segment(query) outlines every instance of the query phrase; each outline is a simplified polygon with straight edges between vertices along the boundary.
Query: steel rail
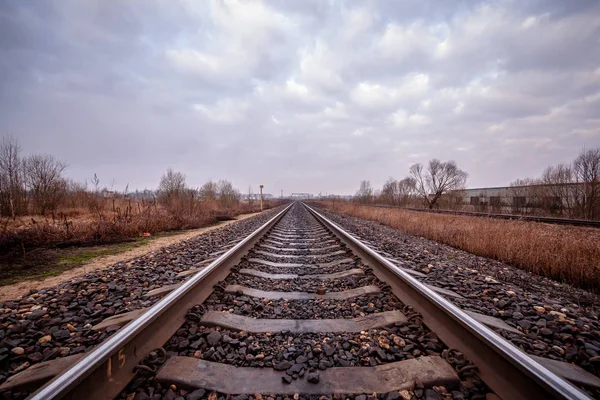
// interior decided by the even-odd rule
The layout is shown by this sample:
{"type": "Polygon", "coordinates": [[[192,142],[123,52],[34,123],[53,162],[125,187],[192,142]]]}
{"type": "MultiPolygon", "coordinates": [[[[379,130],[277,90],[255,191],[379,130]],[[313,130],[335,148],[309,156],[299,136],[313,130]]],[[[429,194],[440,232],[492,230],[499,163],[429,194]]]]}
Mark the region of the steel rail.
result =
{"type": "Polygon", "coordinates": [[[246,252],[256,244],[290,209],[294,203],[292,203],[232,248],[218,258],[201,271],[194,275],[139,317],[123,327],[112,336],[68,369],[47,383],[31,395],[28,399],[37,400],[44,400],[66,398],[93,400],[98,399],[112,399],[118,395],[135,376],[135,367],[153,350],[164,345],[169,339],[184,323],[187,311],[195,305],[201,303],[212,293],[214,284],[227,276],[232,266],[238,263],[246,252]]]}
{"type": "Polygon", "coordinates": [[[380,208],[401,209],[410,211],[442,214],[461,215],[496,219],[515,220],[520,220],[525,221],[546,223],[560,225],[565,225],[600,228],[600,221],[575,219],[559,218],[537,216],[493,213],[480,212],[462,211],[439,209],[426,209],[406,207],[386,205],[375,204],[366,206],[380,208]]]}
{"type": "Polygon", "coordinates": [[[505,400],[522,399],[589,399],[591,398],[570,383],[550,371],[490,329],[475,320],[449,301],[434,292],[376,252],[352,236],[339,226],[306,204],[302,203],[313,215],[368,264],[379,279],[390,285],[394,294],[406,304],[410,305],[422,315],[424,323],[448,346],[460,350],[478,368],[481,379],[498,395],[505,400]]]}

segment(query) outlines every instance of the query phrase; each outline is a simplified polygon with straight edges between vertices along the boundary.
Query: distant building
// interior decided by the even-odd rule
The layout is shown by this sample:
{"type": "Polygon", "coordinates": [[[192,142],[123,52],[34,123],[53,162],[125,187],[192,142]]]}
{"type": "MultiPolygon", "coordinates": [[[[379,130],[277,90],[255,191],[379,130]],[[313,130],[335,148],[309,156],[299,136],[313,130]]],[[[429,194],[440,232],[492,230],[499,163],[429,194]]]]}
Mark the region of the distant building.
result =
{"type": "Polygon", "coordinates": [[[291,199],[296,200],[302,200],[309,199],[313,198],[313,195],[309,193],[292,193],[290,197],[291,199]]]}
{"type": "MultiPolygon", "coordinates": [[[[260,193],[251,193],[253,194],[248,194],[244,196],[246,199],[251,200],[260,200],[260,193]]],[[[263,200],[269,200],[274,198],[274,196],[272,194],[268,193],[263,193],[263,200]]]]}
{"type": "Polygon", "coordinates": [[[575,202],[575,198],[583,189],[583,184],[575,183],[557,185],[548,185],[544,184],[536,185],[500,187],[474,188],[459,190],[449,193],[446,200],[451,208],[457,207],[468,210],[480,212],[507,213],[536,213],[543,211],[554,214],[562,214],[570,209],[575,202]]]}
{"type": "Polygon", "coordinates": [[[116,194],[116,192],[112,190],[103,189],[101,192],[101,195],[105,198],[114,198],[116,194]]]}
{"type": "Polygon", "coordinates": [[[141,191],[137,190],[133,192],[130,192],[126,195],[130,198],[135,199],[153,199],[155,196],[155,191],[147,189],[145,189],[141,191]]]}

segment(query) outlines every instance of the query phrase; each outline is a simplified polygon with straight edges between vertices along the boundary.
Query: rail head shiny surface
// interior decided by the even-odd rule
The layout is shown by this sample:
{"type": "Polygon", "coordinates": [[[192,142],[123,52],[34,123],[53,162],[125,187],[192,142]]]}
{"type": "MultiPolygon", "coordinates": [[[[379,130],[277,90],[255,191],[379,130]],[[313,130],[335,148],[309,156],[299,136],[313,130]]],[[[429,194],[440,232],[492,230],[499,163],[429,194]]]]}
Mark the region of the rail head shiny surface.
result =
{"type": "Polygon", "coordinates": [[[49,382],[27,399],[38,400],[60,399],[65,396],[69,390],[99,366],[103,365],[109,358],[123,347],[133,338],[159,317],[181,298],[203,281],[205,277],[225,263],[242,248],[252,241],[266,233],[271,225],[285,214],[293,206],[293,202],[268,221],[196,274],[187,280],[178,288],[159,301],[146,312],[120,329],[111,337],[97,347],[67,370],[49,382]]]}
{"type": "Polygon", "coordinates": [[[494,350],[497,354],[524,372],[554,395],[557,399],[592,399],[569,382],[553,373],[493,331],[471,317],[449,301],[433,291],[369,247],[348,233],[342,228],[306,204],[301,203],[315,215],[326,223],[349,242],[358,247],[399,278],[426,299],[447,314],[494,350]]]}

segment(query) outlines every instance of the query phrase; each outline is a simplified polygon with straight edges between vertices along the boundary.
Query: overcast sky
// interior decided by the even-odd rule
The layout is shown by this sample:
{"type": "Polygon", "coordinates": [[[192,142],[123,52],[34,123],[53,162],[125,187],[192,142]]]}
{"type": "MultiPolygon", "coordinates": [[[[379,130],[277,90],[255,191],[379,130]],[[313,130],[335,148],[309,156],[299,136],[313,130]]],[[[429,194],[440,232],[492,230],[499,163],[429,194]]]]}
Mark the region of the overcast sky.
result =
{"type": "Polygon", "coordinates": [[[89,179],[97,172],[103,186],[114,180],[114,189],[156,187],[162,172],[169,166],[186,174],[190,186],[198,186],[208,179],[229,179],[243,191],[264,183],[266,192],[354,193],[362,179],[369,179],[378,188],[389,176],[404,178],[411,164],[435,158],[454,160],[469,173],[468,187],[505,185],[517,178],[539,175],[547,165],[571,161],[583,147],[600,147],[600,2],[596,0],[430,1],[251,1],[125,1],[85,0],[29,1],[7,0],[0,2],[0,133],[17,137],[25,153],[51,153],[69,164],[68,175],[79,180],[89,179]]]}

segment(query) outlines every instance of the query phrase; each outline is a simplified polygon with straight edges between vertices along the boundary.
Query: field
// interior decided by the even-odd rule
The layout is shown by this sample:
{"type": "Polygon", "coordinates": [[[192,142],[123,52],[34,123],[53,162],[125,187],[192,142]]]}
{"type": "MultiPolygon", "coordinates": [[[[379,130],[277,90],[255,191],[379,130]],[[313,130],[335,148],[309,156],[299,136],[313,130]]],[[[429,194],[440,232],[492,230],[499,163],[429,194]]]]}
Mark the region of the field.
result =
{"type": "MultiPolygon", "coordinates": [[[[63,208],[49,216],[30,215],[15,218],[3,218],[1,222],[0,237],[0,286],[27,279],[37,279],[59,274],[64,271],[81,265],[99,256],[116,254],[147,244],[151,238],[209,226],[221,221],[233,219],[239,215],[260,211],[258,204],[251,204],[240,202],[226,206],[210,201],[199,201],[185,209],[169,210],[155,202],[139,201],[123,199],[99,199],[97,208],[79,207],[63,208]]],[[[266,202],[266,209],[275,206],[277,202],[266,202]]]]}
{"type": "Polygon", "coordinates": [[[408,234],[424,237],[478,255],[494,259],[543,276],[600,293],[600,229],[562,226],[540,223],[502,220],[467,216],[426,213],[397,209],[384,209],[343,202],[321,201],[320,205],[328,209],[368,220],[372,220],[403,231],[408,234]]]}

